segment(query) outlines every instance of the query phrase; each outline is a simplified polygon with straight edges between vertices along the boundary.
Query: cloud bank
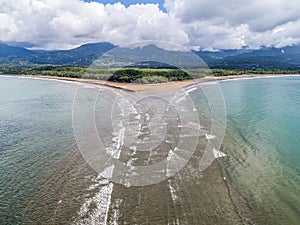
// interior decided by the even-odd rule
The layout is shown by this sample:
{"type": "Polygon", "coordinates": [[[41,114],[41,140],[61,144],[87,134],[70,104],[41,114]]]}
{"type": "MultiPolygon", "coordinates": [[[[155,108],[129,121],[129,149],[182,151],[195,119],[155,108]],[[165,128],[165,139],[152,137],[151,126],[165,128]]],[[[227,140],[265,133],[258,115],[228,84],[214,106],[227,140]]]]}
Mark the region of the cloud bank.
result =
{"type": "Polygon", "coordinates": [[[272,46],[281,47],[294,44],[300,44],[300,2],[296,0],[226,0],[165,0],[166,12],[160,11],[158,4],[137,4],[126,7],[122,3],[104,4],[96,2],[86,2],[79,0],[0,0],[0,41],[10,43],[25,43],[32,48],[47,49],[65,49],[74,47],[84,43],[105,41],[122,46],[130,43],[148,40],[156,40],[169,42],[195,49],[205,49],[209,50],[220,49],[236,49],[244,47],[257,48],[261,46],[272,46]]]}

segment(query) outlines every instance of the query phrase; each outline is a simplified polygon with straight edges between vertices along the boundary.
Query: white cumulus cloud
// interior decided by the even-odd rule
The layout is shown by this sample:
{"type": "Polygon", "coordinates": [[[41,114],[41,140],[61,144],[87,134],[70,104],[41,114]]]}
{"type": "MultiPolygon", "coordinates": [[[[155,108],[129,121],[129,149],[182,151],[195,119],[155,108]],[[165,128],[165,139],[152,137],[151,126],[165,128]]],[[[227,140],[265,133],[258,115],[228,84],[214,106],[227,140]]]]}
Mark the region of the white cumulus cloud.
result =
{"type": "Polygon", "coordinates": [[[296,44],[300,43],[300,0],[291,0],[287,1],[283,0],[214,0],[165,0],[165,6],[169,14],[179,19],[190,38],[192,45],[198,45],[204,48],[219,49],[240,48],[244,46],[255,48],[262,46],[274,46],[279,47],[287,45],[296,44]]]}
{"type": "Polygon", "coordinates": [[[275,46],[279,47],[300,43],[300,0],[294,0],[211,0],[165,0],[166,12],[161,11],[157,4],[136,4],[125,7],[122,3],[104,4],[96,2],[85,2],[81,0],[0,0],[0,41],[10,43],[26,43],[34,48],[49,49],[62,49],[71,48],[84,43],[105,41],[122,46],[130,43],[151,40],[156,40],[170,42],[189,47],[207,49],[229,49],[247,46],[254,48],[261,46],[275,46]]]}

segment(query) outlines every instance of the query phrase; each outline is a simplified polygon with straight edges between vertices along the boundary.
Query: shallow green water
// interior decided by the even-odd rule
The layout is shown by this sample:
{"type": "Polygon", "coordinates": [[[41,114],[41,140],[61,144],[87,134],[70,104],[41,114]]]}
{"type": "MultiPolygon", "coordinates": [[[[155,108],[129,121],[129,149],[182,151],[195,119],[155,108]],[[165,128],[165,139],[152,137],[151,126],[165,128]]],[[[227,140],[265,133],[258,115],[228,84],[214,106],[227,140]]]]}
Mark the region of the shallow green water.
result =
{"type": "Polygon", "coordinates": [[[223,147],[228,156],[224,163],[224,167],[233,184],[233,193],[240,193],[244,199],[237,204],[241,209],[243,215],[251,218],[259,224],[299,224],[300,220],[300,77],[282,77],[280,78],[274,78],[227,81],[221,84],[227,107],[228,121],[226,135],[223,147]],[[243,200],[250,209],[250,211],[243,210],[243,200]]]}
{"type": "Polygon", "coordinates": [[[2,77],[0,79],[0,224],[30,224],[39,220],[45,222],[53,212],[52,209],[59,199],[60,191],[64,186],[66,178],[62,178],[62,174],[67,174],[67,171],[72,169],[66,163],[63,168],[60,164],[74,146],[74,140],[72,131],[71,120],[72,98],[74,94],[75,86],[61,82],[2,77]]]}
{"type": "MultiPolygon", "coordinates": [[[[300,218],[300,99],[300,77],[286,77],[280,78],[243,80],[220,82],[227,107],[228,121],[225,139],[221,150],[228,155],[218,160],[220,164],[227,181],[216,178],[221,175],[216,170],[216,163],[211,166],[212,177],[205,178],[206,174],[199,173],[190,165],[168,184],[172,184],[179,200],[174,206],[167,182],[152,187],[128,189],[115,184],[112,199],[109,217],[113,221],[119,216],[122,221],[134,221],[131,215],[137,216],[135,221],[142,221],[146,216],[149,223],[163,224],[167,221],[192,221],[196,224],[238,224],[225,218],[231,215],[232,209],[223,205],[228,194],[243,224],[300,224],[300,218]],[[140,198],[151,200],[135,206],[140,198]],[[210,198],[203,202],[203,196],[210,198]],[[161,192],[161,196],[151,196],[161,192]],[[152,212],[144,216],[143,212],[152,212]],[[203,221],[199,221],[200,213],[203,221]],[[207,204],[207,210],[203,208],[207,204]],[[220,212],[228,212],[221,215],[220,212]],[[225,196],[223,200],[218,200],[225,196]]],[[[87,190],[93,183],[97,183],[96,175],[83,160],[77,148],[72,128],[72,106],[76,85],[57,81],[25,79],[8,77],[0,77],[0,224],[67,224],[77,222],[78,213],[86,200],[92,198],[99,189],[87,190]]]]}

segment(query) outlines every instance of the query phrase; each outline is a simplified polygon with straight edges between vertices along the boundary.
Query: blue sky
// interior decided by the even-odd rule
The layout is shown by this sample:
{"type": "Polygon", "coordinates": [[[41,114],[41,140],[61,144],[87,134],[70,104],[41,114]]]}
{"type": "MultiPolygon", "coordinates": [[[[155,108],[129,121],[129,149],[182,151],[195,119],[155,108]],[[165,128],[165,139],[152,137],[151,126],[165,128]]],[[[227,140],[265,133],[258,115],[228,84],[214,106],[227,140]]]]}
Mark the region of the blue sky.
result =
{"type": "Polygon", "coordinates": [[[112,3],[120,2],[126,6],[133,5],[131,4],[144,3],[154,3],[154,4],[158,3],[160,7],[164,12],[165,10],[163,6],[164,2],[164,0],[84,0],[85,2],[89,2],[91,1],[103,3],[103,4],[112,3]]]}

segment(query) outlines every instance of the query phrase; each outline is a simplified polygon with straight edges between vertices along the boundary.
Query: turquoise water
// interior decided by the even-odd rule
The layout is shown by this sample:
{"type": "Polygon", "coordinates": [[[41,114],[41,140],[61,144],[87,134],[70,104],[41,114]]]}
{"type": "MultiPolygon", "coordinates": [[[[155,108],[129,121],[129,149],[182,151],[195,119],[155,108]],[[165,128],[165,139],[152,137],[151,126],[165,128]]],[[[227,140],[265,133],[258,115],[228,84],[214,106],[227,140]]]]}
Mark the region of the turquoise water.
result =
{"type": "MultiPolygon", "coordinates": [[[[72,107],[74,95],[77,85],[55,81],[31,79],[24,79],[12,77],[0,77],[0,224],[69,224],[74,222],[84,201],[90,197],[87,191],[95,175],[82,158],[77,148],[72,128],[72,107]]],[[[222,150],[227,156],[218,160],[227,182],[223,190],[227,189],[236,210],[244,224],[300,224],[300,218],[300,82],[300,77],[286,77],[280,78],[227,81],[220,83],[224,96],[227,108],[228,123],[222,150]]],[[[138,203],[132,199],[132,203],[124,201],[130,196],[126,189],[122,190],[114,196],[123,196],[124,200],[117,198],[112,207],[122,204],[127,205],[138,203]]],[[[190,197],[185,202],[193,201],[190,205],[196,205],[202,201],[194,198],[190,190],[178,187],[177,190],[182,190],[182,196],[190,197]]],[[[155,199],[148,204],[144,204],[142,209],[155,208],[155,199]]],[[[207,216],[206,221],[200,224],[209,224],[210,216],[207,216]]],[[[163,218],[164,213],[155,212],[163,218]]],[[[203,215],[209,215],[204,208],[203,215]]],[[[116,192],[121,188],[116,186],[116,192]]],[[[143,199],[147,195],[142,193],[143,199]]],[[[137,211],[136,215],[143,214],[137,211]]],[[[125,219],[127,214],[122,213],[125,219]]],[[[174,183],[175,189],[178,184],[174,183]]],[[[199,187],[195,185],[194,190],[199,187]]]]}
{"type": "MultiPolygon", "coordinates": [[[[250,209],[250,213],[245,211],[242,215],[250,217],[259,224],[300,224],[300,77],[282,77],[280,78],[272,78],[226,81],[221,84],[227,107],[228,121],[226,135],[223,147],[228,156],[224,164],[226,170],[228,175],[232,180],[233,186],[233,192],[241,194],[242,198],[250,209]]],[[[242,207],[240,200],[237,207],[242,207]]]]}

